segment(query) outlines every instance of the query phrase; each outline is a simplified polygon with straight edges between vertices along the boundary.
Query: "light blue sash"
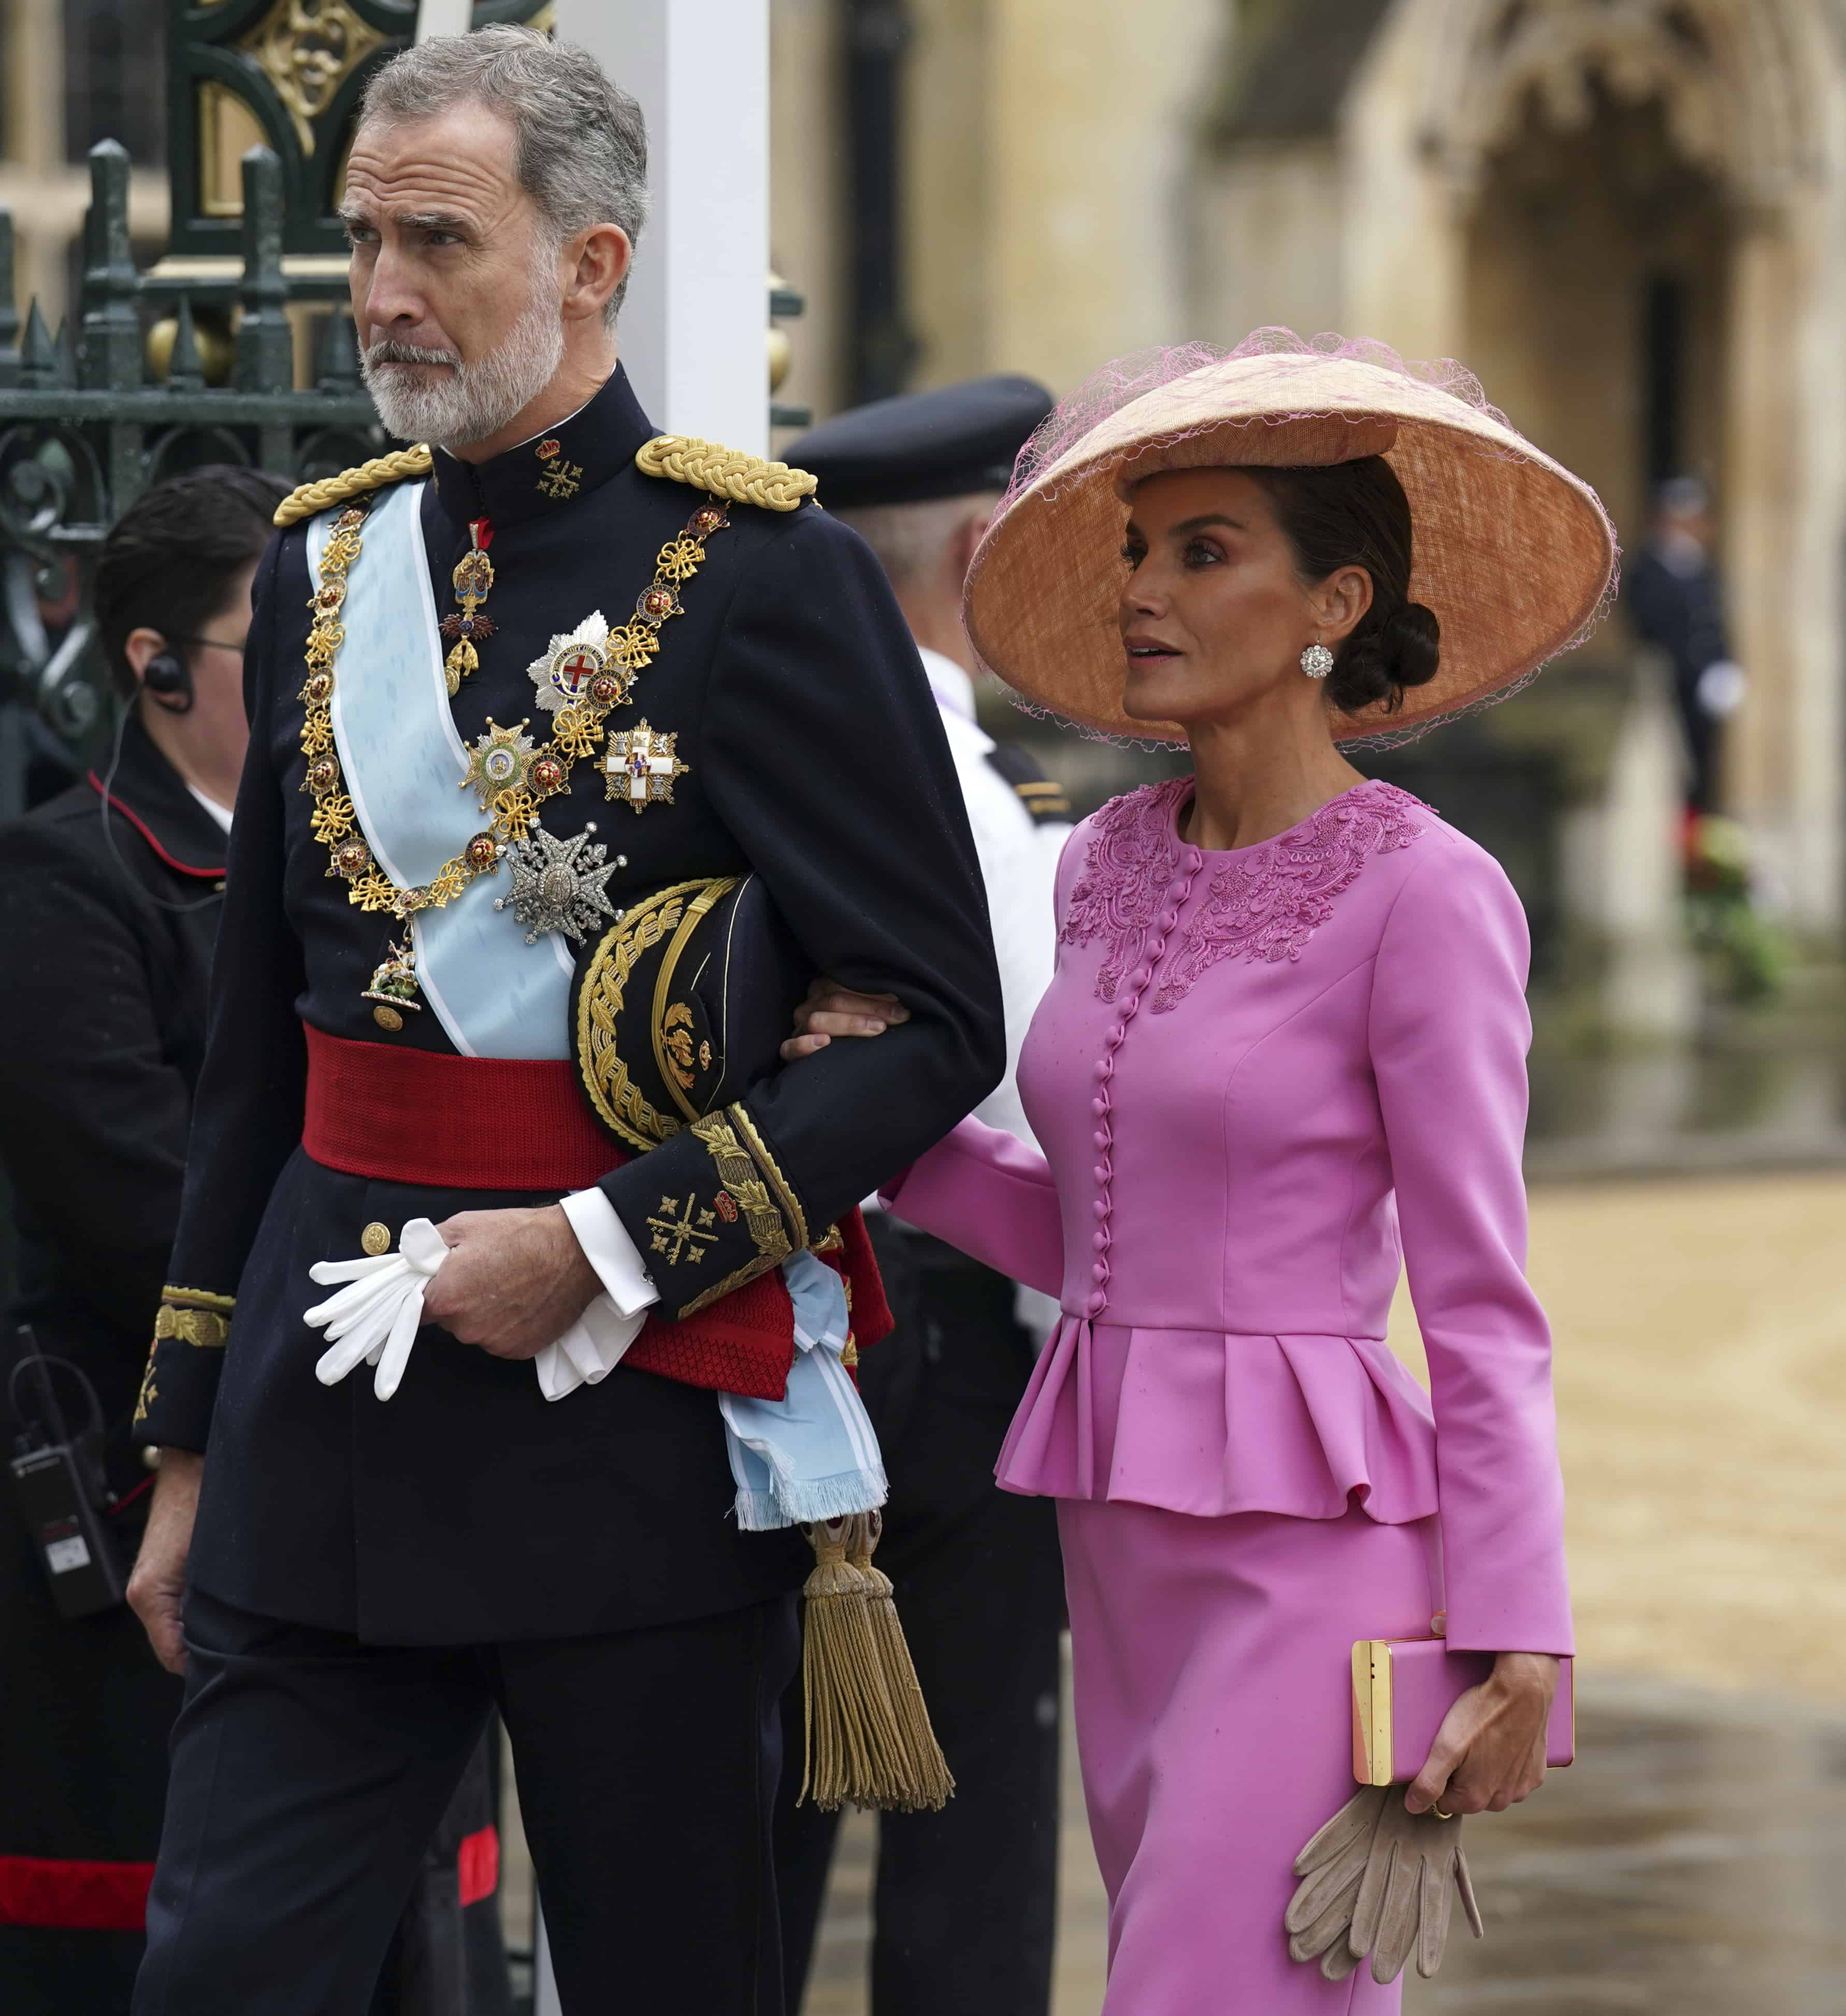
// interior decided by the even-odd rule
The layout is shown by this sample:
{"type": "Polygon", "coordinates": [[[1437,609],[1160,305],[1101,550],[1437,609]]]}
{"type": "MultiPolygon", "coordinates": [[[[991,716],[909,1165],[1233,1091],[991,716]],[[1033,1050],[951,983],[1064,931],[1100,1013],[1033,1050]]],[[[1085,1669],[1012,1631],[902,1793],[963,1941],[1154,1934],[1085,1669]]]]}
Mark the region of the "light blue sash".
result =
{"type": "MultiPolygon", "coordinates": [[[[394,487],[370,513],[348,584],[330,712],[336,748],[361,830],[386,875],[400,888],[427,881],[485,824],[474,793],[460,788],[468,755],[453,724],[420,516],[421,484],[394,487]]],[[[795,1311],[796,1359],[781,1402],[719,1395],[741,1525],[755,1531],[871,1509],[885,1503],[886,1482],[874,1430],[840,1357],[849,1334],[846,1299],[837,1274],[805,1252],[783,1263],[795,1311]]],[[[503,1058],[568,1058],[569,949],[555,933],[529,948],[512,912],[492,909],[510,876],[480,877],[456,902],[412,920],[421,993],[461,1054],[503,1058]]],[[[308,556],[315,589],[334,513],[310,524],[308,556]]]]}
{"type": "MultiPolygon", "coordinates": [[[[384,871],[399,888],[427,881],[486,823],[474,792],[460,787],[469,758],[452,720],[420,516],[422,484],[400,484],[388,491],[367,517],[361,556],[350,574],[330,713],[336,747],[360,829],[384,871]]],[[[509,892],[511,877],[506,871],[477,879],[456,902],[414,919],[411,927],[423,995],[460,1054],[503,1058],[568,1058],[568,1022],[571,951],[556,933],[529,948],[511,910],[496,913],[492,900],[509,892]]],[[[308,558],[315,588],[334,513],[319,516],[309,527],[308,558]]]]}

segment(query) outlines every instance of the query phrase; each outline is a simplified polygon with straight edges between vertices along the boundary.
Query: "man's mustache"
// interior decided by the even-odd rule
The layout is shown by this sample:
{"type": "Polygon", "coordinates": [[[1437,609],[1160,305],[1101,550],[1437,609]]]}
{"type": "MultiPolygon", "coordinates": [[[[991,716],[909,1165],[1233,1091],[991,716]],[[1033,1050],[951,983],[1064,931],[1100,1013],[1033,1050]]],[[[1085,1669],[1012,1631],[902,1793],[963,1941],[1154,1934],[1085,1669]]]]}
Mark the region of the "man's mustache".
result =
{"type": "Polygon", "coordinates": [[[445,350],[426,348],[397,340],[384,339],[370,345],[364,352],[364,362],[369,369],[387,364],[442,365],[460,368],[462,362],[458,353],[445,350]]]}

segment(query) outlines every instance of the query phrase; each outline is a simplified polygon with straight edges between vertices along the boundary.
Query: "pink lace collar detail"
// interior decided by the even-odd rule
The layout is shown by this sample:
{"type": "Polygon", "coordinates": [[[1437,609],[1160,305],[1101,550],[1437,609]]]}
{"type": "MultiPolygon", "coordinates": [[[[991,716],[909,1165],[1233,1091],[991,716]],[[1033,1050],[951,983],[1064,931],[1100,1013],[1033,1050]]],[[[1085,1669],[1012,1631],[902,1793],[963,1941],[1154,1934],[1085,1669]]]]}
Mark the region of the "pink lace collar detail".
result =
{"type": "MultiPolygon", "coordinates": [[[[1408,847],[1423,830],[1421,802],[1393,785],[1371,779],[1350,790],[1295,829],[1237,853],[1216,869],[1204,898],[1165,960],[1150,1006],[1156,1013],[1174,1008],[1206,970],[1227,956],[1274,962],[1297,958],[1372,855],[1408,847]]],[[[1103,807],[1093,819],[1086,859],[1060,930],[1062,941],[1081,946],[1101,938],[1106,948],[1094,988],[1098,998],[1111,1002],[1177,876],[1191,863],[1210,860],[1179,843],[1174,821],[1192,781],[1182,777],[1142,787],[1103,807]]]]}

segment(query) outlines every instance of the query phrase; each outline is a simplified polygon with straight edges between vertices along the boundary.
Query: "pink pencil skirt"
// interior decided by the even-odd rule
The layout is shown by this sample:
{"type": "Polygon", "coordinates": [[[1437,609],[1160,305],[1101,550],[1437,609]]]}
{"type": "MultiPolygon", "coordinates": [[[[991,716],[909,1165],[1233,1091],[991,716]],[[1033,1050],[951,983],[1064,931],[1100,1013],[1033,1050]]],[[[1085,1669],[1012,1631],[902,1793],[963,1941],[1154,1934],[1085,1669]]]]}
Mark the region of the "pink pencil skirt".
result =
{"type": "Polygon", "coordinates": [[[1102,2016],[1380,2016],[1400,2009],[1402,1984],[1375,1985],[1367,1964],[1339,1984],[1289,1959],[1283,1925],[1298,1850],[1357,1790],[1351,1773],[1350,1647],[1356,1638],[1424,1635],[1433,1610],[1431,1521],[1383,1525],[1357,1510],[1327,1521],[1260,1513],[1203,1518],[1138,1505],[1065,1499],[1058,1503],[1073,1640],[1076,1734],[1090,1824],[1110,1905],[1109,1981],[1102,2016]]]}

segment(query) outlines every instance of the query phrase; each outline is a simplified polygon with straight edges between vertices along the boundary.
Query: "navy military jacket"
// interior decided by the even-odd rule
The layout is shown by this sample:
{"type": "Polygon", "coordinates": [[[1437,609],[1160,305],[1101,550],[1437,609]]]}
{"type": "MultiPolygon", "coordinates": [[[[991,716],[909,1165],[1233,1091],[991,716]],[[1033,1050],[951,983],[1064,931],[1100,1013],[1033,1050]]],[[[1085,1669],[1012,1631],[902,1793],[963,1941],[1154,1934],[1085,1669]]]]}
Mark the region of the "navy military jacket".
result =
{"type": "MultiPolygon", "coordinates": [[[[303,526],[274,540],[258,574],[247,671],[253,738],[237,808],[211,1022],[170,1283],[186,1298],[234,1298],[225,1345],[190,1323],[156,1345],[143,1392],[143,1438],[208,1452],[191,1574],[211,1595],[254,1611],[395,1643],[456,1643],[633,1628],[759,1601],[798,1583],[806,1560],[799,1535],[740,1534],[715,1396],[626,1366],[554,1405],[543,1400],[530,1364],[500,1361],[426,1327],[395,1399],[380,1404],[363,1373],[324,1389],[312,1371],[323,1340],[302,1323],[313,1261],[356,1255],[366,1225],[550,1201],[552,1196],[425,1188],[354,1176],[313,1162],[301,1147],[307,1072],[302,1023],[352,1041],[452,1048],[434,1013],[383,1038],[363,994],[393,933],[389,917],[354,907],[311,826],[300,738],[310,585],[303,526]]],[[[679,738],[675,797],[635,815],[605,798],[598,766],[582,761],[539,823],[560,840],[591,823],[628,859],[607,885],[615,905],[671,881],[756,870],[817,971],[903,999],[911,1019],[874,1042],[839,1043],[763,1081],[733,1114],[728,1154],[747,1154],[777,1209],[719,1221],[696,1275],[652,1249],[647,1222],[665,1192],[713,1187],[725,1172],[715,1145],[687,1130],[602,1181],[674,1316],[718,1280],[766,1272],[940,1136],[995,1083],[1004,1064],[1000,1003],[979,872],[954,771],[916,653],[878,564],[856,537],[810,502],[789,513],[734,504],[611,731],[640,719],[679,738]]],[[[619,624],[654,578],[656,554],[708,499],[634,466],[652,430],[619,369],[589,405],[546,437],[474,467],[438,452],[420,509],[438,612],[450,612],[471,520],[492,520],[495,634],[452,704],[462,741],[528,716],[543,739],[526,666],[597,607],[619,624]]],[[[517,1113],[468,1116],[484,1130],[518,1125],[517,1113]]]]}

